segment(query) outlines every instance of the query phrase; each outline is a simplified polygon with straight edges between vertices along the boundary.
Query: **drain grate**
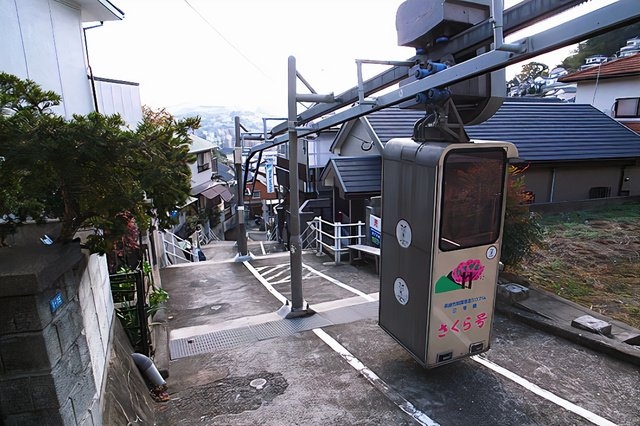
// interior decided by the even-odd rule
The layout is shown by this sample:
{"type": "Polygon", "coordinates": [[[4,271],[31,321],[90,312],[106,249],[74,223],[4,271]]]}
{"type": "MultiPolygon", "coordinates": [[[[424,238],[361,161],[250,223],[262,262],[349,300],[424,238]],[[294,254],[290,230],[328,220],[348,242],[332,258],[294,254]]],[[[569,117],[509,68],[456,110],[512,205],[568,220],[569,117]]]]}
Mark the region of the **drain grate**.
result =
{"type": "Polygon", "coordinates": [[[309,317],[279,320],[250,326],[218,331],[189,338],[178,339],[170,341],[169,346],[171,360],[203,353],[213,352],[222,349],[228,349],[257,342],[257,341],[286,336],[316,328],[332,325],[332,322],[318,315],[314,315],[309,317]]]}
{"type": "Polygon", "coordinates": [[[203,353],[213,352],[217,350],[234,348],[239,346],[248,345],[264,340],[292,335],[301,332],[333,325],[351,322],[362,319],[375,318],[378,312],[378,301],[347,306],[326,311],[308,317],[285,319],[218,331],[187,338],[171,340],[169,343],[170,359],[176,359],[203,353]]]}
{"type": "Polygon", "coordinates": [[[254,343],[258,340],[251,331],[246,327],[220,331],[201,335],[190,338],[177,339],[170,342],[169,346],[171,359],[176,359],[197,354],[211,352],[221,349],[227,349],[243,345],[254,343]]]}

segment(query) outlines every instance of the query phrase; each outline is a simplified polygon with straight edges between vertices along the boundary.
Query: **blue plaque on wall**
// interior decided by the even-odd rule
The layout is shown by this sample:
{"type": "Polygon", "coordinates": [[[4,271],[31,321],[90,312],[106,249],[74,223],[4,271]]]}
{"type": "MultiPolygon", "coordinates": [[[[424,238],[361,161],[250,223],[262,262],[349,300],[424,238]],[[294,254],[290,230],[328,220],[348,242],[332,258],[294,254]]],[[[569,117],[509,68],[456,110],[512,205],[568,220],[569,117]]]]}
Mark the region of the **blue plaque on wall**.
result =
{"type": "Polygon", "coordinates": [[[55,296],[49,300],[51,312],[54,313],[61,307],[64,302],[63,303],[63,298],[61,292],[57,292],[55,296]]]}

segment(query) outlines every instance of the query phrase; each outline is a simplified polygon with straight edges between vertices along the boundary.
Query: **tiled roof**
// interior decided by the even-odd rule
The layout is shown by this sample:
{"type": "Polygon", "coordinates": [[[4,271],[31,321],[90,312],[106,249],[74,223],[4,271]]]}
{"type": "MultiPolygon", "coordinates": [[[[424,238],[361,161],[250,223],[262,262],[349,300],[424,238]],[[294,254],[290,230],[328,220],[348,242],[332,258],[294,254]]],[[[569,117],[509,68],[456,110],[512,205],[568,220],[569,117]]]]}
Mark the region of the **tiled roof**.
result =
{"type": "MultiPolygon", "coordinates": [[[[607,159],[640,158],[640,136],[590,105],[569,103],[504,102],[493,117],[481,124],[465,128],[471,139],[500,140],[512,142],[517,146],[520,158],[526,161],[578,161],[607,159]]],[[[392,138],[401,137],[411,137],[414,122],[424,115],[420,111],[389,108],[369,114],[366,118],[383,143],[392,138]]]]}
{"type": "Polygon", "coordinates": [[[322,174],[321,179],[323,182],[328,175],[334,174],[337,182],[333,186],[337,186],[341,194],[353,196],[363,196],[379,194],[381,186],[381,175],[380,171],[382,167],[381,158],[382,157],[375,155],[361,157],[340,157],[332,158],[327,165],[322,174]]]}
{"type": "Polygon", "coordinates": [[[573,82],[602,79],[616,78],[634,76],[640,76],[640,54],[636,54],[630,56],[603,63],[602,65],[593,67],[564,76],[558,79],[559,82],[573,82]]]}
{"type": "Polygon", "coordinates": [[[639,134],[640,134],[640,122],[624,122],[623,124],[635,132],[639,134]]]}

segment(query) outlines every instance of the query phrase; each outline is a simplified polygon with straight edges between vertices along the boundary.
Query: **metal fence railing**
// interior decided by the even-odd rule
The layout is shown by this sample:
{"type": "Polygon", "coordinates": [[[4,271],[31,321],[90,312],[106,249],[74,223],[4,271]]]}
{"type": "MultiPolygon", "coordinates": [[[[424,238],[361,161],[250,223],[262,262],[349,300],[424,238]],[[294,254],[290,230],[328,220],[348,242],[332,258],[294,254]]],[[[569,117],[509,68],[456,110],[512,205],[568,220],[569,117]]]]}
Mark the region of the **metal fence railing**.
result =
{"type": "Polygon", "coordinates": [[[162,232],[163,238],[163,254],[164,266],[173,265],[183,263],[197,262],[199,258],[190,241],[183,239],[168,231],[162,232]]]}
{"type": "Polygon", "coordinates": [[[321,217],[316,217],[311,221],[307,222],[307,227],[302,234],[303,249],[308,249],[312,248],[319,253],[326,253],[333,256],[335,263],[339,264],[343,254],[348,254],[348,250],[347,246],[351,244],[362,244],[366,237],[365,230],[365,223],[361,222],[353,223],[346,223],[324,221],[321,217]],[[307,242],[305,247],[306,240],[311,238],[314,234],[315,243],[307,242]]]}

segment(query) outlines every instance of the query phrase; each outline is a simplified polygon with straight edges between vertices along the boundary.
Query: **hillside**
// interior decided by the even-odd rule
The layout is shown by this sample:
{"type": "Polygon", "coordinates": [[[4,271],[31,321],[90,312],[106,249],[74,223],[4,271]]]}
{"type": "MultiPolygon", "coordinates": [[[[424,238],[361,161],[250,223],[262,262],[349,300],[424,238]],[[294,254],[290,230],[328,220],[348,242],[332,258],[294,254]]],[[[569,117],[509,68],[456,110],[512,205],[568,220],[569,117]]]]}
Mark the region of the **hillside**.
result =
{"type": "Polygon", "coordinates": [[[201,127],[194,133],[199,136],[212,142],[216,145],[222,148],[229,148],[234,146],[235,142],[235,130],[234,117],[238,116],[242,125],[251,132],[263,133],[263,125],[262,118],[264,117],[257,112],[233,109],[228,107],[220,106],[192,106],[188,107],[176,108],[170,111],[176,118],[182,118],[196,115],[201,117],[201,127]]]}

